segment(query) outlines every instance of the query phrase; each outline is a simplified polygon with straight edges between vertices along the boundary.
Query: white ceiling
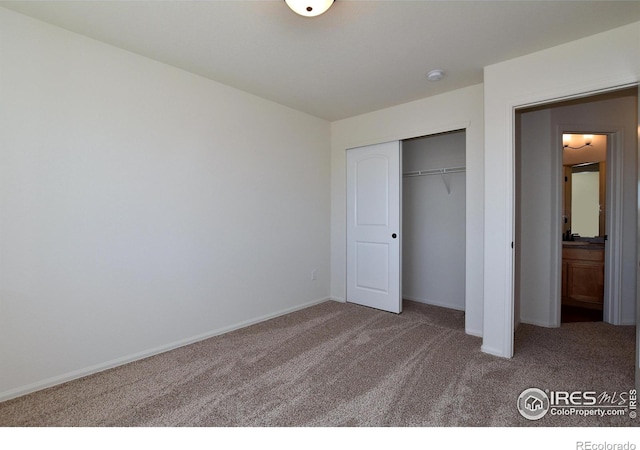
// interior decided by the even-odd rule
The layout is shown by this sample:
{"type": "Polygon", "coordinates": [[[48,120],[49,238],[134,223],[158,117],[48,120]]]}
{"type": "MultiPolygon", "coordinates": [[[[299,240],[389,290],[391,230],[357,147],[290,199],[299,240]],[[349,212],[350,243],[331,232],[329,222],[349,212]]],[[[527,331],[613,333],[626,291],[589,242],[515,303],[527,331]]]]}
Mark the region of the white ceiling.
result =
{"type": "Polygon", "coordinates": [[[127,1],[0,1],[0,5],[93,38],[166,63],[331,121],[369,112],[482,82],[484,66],[516,57],[640,20],[640,1],[521,1],[416,1],[338,0],[328,12],[316,18],[301,17],[290,11],[283,0],[127,1]],[[427,71],[442,68],[447,76],[437,83],[426,81],[427,71]]]}

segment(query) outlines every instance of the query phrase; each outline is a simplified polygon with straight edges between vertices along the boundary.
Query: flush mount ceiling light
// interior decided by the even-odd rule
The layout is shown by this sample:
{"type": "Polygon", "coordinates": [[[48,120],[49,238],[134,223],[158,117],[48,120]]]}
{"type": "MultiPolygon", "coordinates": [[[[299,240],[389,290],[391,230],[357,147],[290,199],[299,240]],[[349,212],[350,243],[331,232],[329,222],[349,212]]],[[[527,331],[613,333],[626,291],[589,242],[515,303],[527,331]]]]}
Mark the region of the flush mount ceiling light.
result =
{"type": "Polygon", "coordinates": [[[437,70],[431,70],[427,75],[427,79],[430,81],[437,81],[441,80],[444,76],[444,71],[439,69],[435,69],[437,70]]]}
{"type": "Polygon", "coordinates": [[[285,0],[286,4],[296,13],[303,16],[310,17],[314,17],[322,14],[328,10],[331,6],[335,0],[285,0]]]}

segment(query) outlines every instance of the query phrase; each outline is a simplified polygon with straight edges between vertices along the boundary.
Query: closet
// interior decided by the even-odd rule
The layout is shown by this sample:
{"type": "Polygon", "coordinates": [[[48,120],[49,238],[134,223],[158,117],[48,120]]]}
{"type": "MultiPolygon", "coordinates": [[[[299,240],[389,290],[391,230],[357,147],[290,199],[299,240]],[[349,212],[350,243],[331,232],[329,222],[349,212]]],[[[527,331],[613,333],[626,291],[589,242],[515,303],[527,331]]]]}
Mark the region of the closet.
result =
{"type": "Polygon", "coordinates": [[[465,207],[466,197],[465,174],[465,130],[451,132],[410,139],[402,141],[402,228],[403,232],[402,251],[402,291],[404,299],[459,310],[465,310],[465,207]]]}

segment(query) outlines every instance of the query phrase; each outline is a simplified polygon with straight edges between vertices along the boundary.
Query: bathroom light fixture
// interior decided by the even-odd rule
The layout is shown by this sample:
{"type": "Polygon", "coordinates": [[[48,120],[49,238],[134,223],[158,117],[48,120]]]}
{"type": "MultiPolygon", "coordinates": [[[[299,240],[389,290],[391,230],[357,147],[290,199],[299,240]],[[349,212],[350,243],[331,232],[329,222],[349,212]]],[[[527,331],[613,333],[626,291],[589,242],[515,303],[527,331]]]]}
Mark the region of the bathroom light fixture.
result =
{"type": "Polygon", "coordinates": [[[434,69],[436,70],[431,70],[427,75],[427,79],[430,81],[437,81],[441,80],[444,76],[444,71],[439,69],[434,69]]]}
{"type": "Polygon", "coordinates": [[[592,146],[593,136],[594,135],[588,134],[583,135],[584,144],[580,146],[573,146],[569,145],[571,142],[574,135],[570,134],[563,134],[563,148],[576,149],[580,149],[588,146],[592,146]]]}
{"type": "Polygon", "coordinates": [[[314,17],[322,14],[328,10],[333,4],[334,0],[284,0],[289,7],[293,11],[298,14],[307,17],[314,17]]]}

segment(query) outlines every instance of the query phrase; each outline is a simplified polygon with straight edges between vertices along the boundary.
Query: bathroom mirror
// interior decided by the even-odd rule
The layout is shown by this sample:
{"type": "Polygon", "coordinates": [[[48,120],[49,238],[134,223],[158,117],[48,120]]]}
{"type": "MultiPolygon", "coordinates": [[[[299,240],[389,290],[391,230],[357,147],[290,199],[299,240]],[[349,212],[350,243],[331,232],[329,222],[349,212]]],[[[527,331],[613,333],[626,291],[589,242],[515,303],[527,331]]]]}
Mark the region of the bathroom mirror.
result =
{"type": "Polygon", "coordinates": [[[599,163],[591,163],[589,164],[582,164],[572,167],[571,189],[572,193],[571,204],[571,234],[577,234],[581,237],[596,237],[602,235],[600,228],[600,217],[601,213],[600,198],[600,176],[599,163]]]}

